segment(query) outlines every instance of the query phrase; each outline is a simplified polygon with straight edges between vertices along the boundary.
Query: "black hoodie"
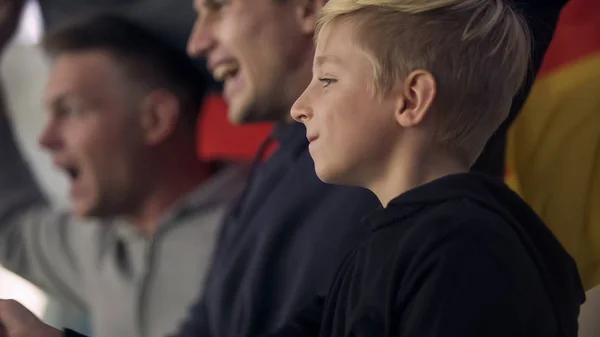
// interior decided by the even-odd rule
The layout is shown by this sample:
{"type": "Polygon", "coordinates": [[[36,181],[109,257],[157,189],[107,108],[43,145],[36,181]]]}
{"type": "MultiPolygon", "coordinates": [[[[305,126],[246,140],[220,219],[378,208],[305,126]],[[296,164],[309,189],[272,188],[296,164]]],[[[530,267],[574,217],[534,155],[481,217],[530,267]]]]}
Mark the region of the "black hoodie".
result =
{"type": "MultiPolygon", "coordinates": [[[[584,293],[574,261],[527,204],[500,181],[477,174],[470,173],[444,177],[409,191],[396,198],[384,209],[377,210],[368,220],[372,228],[370,239],[351,253],[339,269],[324,304],[320,337],[387,337],[395,336],[418,337],[521,337],[576,337],[579,308],[584,300],[584,293]]],[[[316,335],[316,325],[298,321],[276,335],[282,336],[316,335]]]]}

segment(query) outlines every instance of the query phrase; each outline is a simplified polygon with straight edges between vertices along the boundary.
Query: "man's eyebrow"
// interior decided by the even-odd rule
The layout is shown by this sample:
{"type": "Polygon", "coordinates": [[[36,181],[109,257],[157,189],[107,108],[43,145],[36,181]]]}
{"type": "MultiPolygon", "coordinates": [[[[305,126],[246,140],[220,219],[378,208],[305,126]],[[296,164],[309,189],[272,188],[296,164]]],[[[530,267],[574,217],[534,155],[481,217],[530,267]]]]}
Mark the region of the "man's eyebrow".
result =
{"type": "Polygon", "coordinates": [[[193,8],[196,13],[198,13],[204,5],[205,1],[206,0],[194,0],[193,3],[193,8]]]}
{"type": "Polygon", "coordinates": [[[200,13],[202,9],[209,11],[219,8],[222,4],[221,4],[220,0],[204,0],[200,1],[196,1],[195,4],[195,9],[198,14],[200,13]]]}

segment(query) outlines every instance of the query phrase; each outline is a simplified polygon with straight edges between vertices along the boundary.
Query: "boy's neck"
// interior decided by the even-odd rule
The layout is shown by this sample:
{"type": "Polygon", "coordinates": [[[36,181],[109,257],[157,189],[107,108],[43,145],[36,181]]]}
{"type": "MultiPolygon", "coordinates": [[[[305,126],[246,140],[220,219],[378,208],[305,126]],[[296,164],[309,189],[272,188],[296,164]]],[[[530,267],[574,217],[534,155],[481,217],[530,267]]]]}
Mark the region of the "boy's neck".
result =
{"type": "Polygon", "coordinates": [[[398,160],[390,160],[388,167],[383,169],[377,180],[372,183],[368,188],[378,197],[383,207],[387,207],[390,201],[402,194],[412,189],[448,175],[468,172],[469,168],[460,161],[444,152],[440,152],[426,156],[416,157],[405,157],[398,160]]]}

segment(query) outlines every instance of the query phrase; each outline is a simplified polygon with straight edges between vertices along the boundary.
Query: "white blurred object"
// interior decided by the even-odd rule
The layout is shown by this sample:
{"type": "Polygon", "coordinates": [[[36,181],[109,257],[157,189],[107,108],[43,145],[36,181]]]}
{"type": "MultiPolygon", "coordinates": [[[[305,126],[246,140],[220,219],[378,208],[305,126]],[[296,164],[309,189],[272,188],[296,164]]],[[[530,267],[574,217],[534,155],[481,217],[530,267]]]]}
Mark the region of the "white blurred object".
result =
{"type": "Polygon", "coordinates": [[[14,299],[18,301],[39,317],[40,317],[44,314],[47,304],[47,298],[45,294],[37,288],[14,274],[0,268],[0,298],[5,299],[14,299]]]}
{"type": "Polygon", "coordinates": [[[18,142],[35,175],[51,201],[55,204],[64,207],[68,207],[68,179],[54,168],[50,157],[47,152],[41,149],[38,143],[38,138],[42,131],[47,120],[47,114],[43,107],[42,98],[49,71],[49,65],[41,49],[35,45],[24,45],[13,39],[2,58],[1,75],[4,86],[5,98],[18,142]]]}
{"type": "MultiPolygon", "coordinates": [[[[46,117],[41,104],[43,88],[47,77],[48,67],[40,50],[36,45],[39,41],[43,32],[41,15],[37,2],[29,1],[25,9],[18,32],[12,42],[7,48],[2,58],[1,72],[7,106],[17,133],[19,142],[39,181],[48,193],[51,200],[62,199],[65,182],[61,180],[57,173],[52,171],[50,159],[39,148],[37,144],[37,138],[42,129],[46,117]]],[[[43,316],[46,310],[48,299],[44,293],[30,283],[0,267],[0,298],[17,300],[38,316],[43,316]]]]}
{"type": "Polygon", "coordinates": [[[30,1],[26,4],[17,33],[14,40],[18,43],[28,45],[34,45],[40,42],[43,32],[43,21],[40,7],[37,1],[30,1]]]}

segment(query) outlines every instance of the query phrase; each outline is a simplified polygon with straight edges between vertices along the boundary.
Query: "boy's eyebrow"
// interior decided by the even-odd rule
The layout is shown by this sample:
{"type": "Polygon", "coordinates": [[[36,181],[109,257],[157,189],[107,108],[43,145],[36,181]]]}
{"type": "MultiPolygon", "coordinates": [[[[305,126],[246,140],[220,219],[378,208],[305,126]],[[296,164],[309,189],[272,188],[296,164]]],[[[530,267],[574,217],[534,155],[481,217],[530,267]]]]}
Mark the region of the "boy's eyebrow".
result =
{"type": "Polygon", "coordinates": [[[326,63],[332,63],[340,65],[343,65],[344,63],[341,58],[338,57],[333,55],[321,55],[316,57],[315,62],[315,66],[319,67],[326,63]]]}

